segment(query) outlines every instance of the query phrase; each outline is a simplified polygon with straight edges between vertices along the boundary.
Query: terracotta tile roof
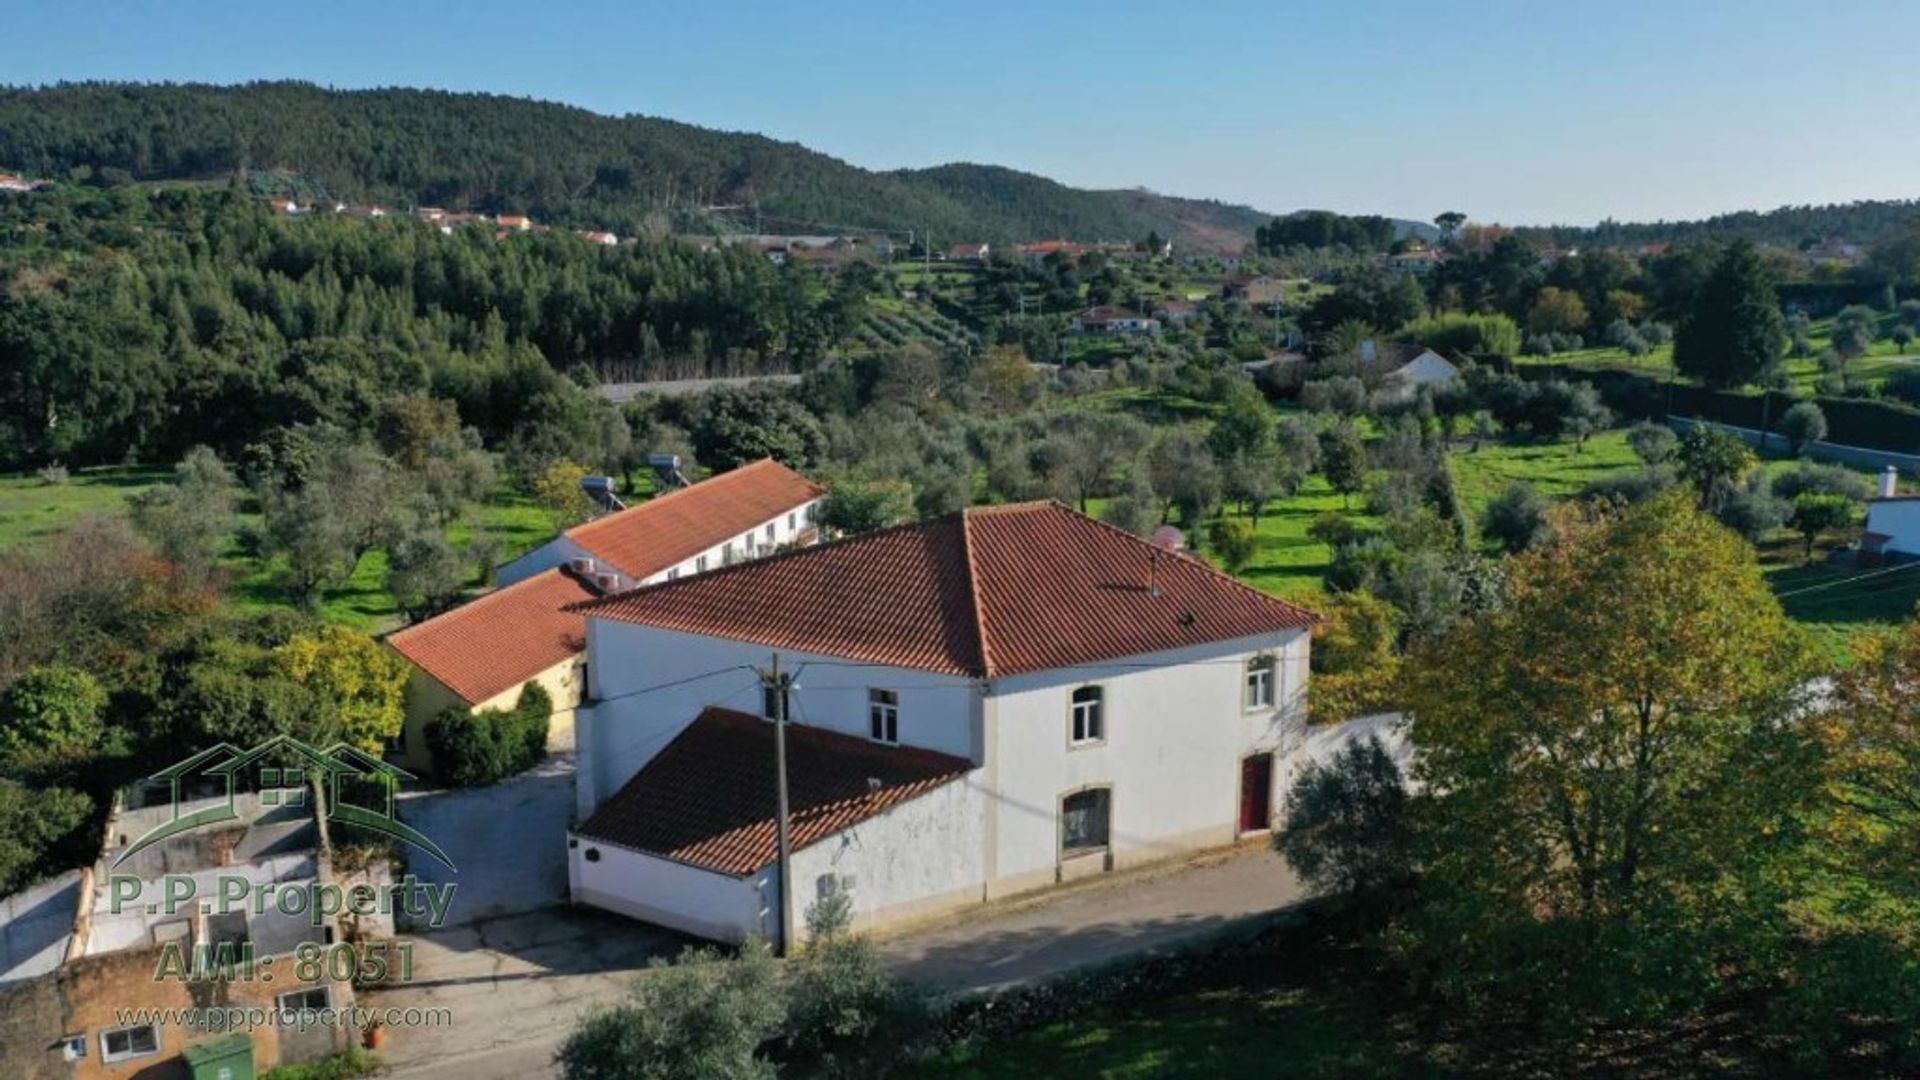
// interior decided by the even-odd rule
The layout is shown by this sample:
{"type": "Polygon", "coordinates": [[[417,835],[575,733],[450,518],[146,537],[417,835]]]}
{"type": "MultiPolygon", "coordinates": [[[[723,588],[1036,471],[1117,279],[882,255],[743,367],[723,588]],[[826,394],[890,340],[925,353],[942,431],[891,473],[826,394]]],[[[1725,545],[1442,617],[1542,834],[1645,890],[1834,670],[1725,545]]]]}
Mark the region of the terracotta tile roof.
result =
{"type": "Polygon", "coordinates": [[[824,489],[768,457],[710,478],[698,484],[668,492],[637,505],[567,530],[565,535],[595,556],[635,579],[643,579],[690,558],[824,495],[824,489]]]}
{"type": "Polygon", "coordinates": [[[980,678],[990,678],[1091,663],[1309,626],[1316,615],[1238,583],[1202,561],[1162,551],[1132,535],[1050,502],[979,508],[612,596],[575,606],[587,615],[867,662],[980,678]]]}
{"type": "Polygon", "coordinates": [[[393,633],[385,640],[397,651],[470,704],[479,704],[583,651],[586,620],[568,606],[596,596],[596,591],[563,568],[554,568],[485,595],[434,618],[393,633]]]}
{"type": "MultiPolygon", "coordinates": [[[[581,836],[735,876],[751,875],[777,857],[774,728],[768,720],[732,710],[708,708],[577,830],[581,836]]],[[[968,760],[917,748],[886,746],[816,727],[789,725],[787,740],[791,845],[796,851],[957,779],[973,767],[968,760]]]]}

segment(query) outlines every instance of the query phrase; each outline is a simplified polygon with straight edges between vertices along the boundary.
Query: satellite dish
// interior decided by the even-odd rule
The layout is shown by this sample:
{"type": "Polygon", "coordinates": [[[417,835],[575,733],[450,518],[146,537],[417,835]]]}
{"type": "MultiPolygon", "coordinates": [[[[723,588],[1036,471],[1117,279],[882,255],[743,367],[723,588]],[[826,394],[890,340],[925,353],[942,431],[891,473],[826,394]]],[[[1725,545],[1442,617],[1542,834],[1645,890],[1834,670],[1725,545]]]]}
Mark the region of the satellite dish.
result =
{"type": "Polygon", "coordinates": [[[1179,528],[1169,525],[1162,525],[1151,534],[1149,541],[1152,545],[1167,551],[1179,551],[1184,549],[1184,536],[1179,528]]]}

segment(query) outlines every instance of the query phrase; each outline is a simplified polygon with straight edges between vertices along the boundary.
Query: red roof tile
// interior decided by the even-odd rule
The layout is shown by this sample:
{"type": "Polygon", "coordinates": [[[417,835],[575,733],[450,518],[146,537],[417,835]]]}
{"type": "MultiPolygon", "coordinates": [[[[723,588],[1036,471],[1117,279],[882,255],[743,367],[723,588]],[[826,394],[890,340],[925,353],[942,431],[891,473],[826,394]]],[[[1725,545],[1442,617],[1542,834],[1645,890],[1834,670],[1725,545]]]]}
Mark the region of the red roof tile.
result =
{"type": "Polygon", "coordinates": [[[596,557],[616,567],[631,578],[642,579],[666,569],[822,496],[824,489],[770,458],[738,467],[694,485],[668,492],[632,507],[567,530],[565,535],[596,557]]]}
{"type": "MultiPolygon", "coordinates": [[[[722,708],[708,708],[577,830],[581,836],[735,876],[752,874],[773,861],[777,853],[774,725],[762,718],[722,708]]],[[[789,725],[787,742],[791,844],[796,851],[957,779],[973,767],[968,760],[917,748],[885,746],[816,727],[789,725]]]]}
{"type": "Polygon", "coordinates": [[[479,704],[547,670],[584,650],[585,619],[568,606],[596,596],[595,591],[563,568],[554,568],[487,594],[439,616],[393,633],[385,640],[397,651],[470,704],[479,704]]]}
{"type": "Polygon", "coordinates": [[[987,678],[1091,663],[1309,626],[1316,615],[1245,586],[1196,559],[1168,554],[1132,535],[1050,502],[983,508],[861,536],[576,605],[586,615],[868,662],[987,678]]]}

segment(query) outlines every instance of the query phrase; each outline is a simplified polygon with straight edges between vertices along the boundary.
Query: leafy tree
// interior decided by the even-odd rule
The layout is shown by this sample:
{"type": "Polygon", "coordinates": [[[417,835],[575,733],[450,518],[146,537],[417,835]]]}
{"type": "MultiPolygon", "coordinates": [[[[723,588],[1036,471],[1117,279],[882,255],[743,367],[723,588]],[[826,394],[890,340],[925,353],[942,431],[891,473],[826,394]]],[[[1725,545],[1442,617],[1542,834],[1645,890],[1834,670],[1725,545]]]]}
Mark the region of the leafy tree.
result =
{"type": "Polygon", "coordinates": [[[307,607],[317,607],[324,592],[351,579],[364,557],[391,536],[406,505],[402,495],[404,480],[392,463],[370,446],[356,444],[328,450],[297,486],[287,483],[268,489],[261,498],[265,519],[263,540],[266,552],[284,557],[283,581],[289,593],[307,607]]]}
{"type": "Polygon", "coordinates": [[[398,655],[370,637],[336,626],[328,626],[293,637],[273,652],[273,670],[312,692],[319,706],[319,729],[312,734],[314,742],[340,738],[373,753],[400,733],[404,720],[404,699],[409,667],[398,655]]]}
{"type": "Polygon", "coordinates": [[[1331,554],[1333,550],[1362,538],[1370,533],[1349,516],[1336,510],[1318,514],[1308,526],[1307,533],[1309,537],[1325,545],[1331,554]]]}
{"type": "Polygon", "coordinates": [[[1232,573],[1238,573],[1250,563],[1257,552],[1257,536],[1252,525],[1240,519],[1222,517],[1214,521],[1209,530],[1209,541],[1225,567],[1232,573]]]}
{"type": "Polygon", "coordinates": [[[588,468],[575,462],[560,460],[549,464],[533,479],[532,492],[535,502],[551,513],[556,529],[565,529],[587,518],[595,509],[595,504],[581,486],[582,480],[591,473],[588,468]]]}
{"type": "Polygon", "coordinates": [[[1483,619],[1466,621],[1407,667],[1406,691],[1424,790],[1447,793],[1425,801],[1432,828],[1423,840],[1423,886],[1434,898],[1415,933],[1450,986],[1502,990],[1557,1007],[1655,1009],[1708,992],[1720,978],[1711,937],[1773,917],[1773,904],[1758,895],[1767,864],[1791,844],[1811,794],[1804,741],[1790,723],[1808,667],[1804,646],[1766,585],[1751,548],[1680,498],[1664,496],[1575,528],[1554,550],[1517,557],[1507,604],[1483,619]],[[1515,948],[1536,959],[1517,973],[1508,961],[1515,948]],[[1651,964],[1663,972],[1656,981],[1635,976],[1651,964]]]}
{"type": "Polygon", "coordinates": [[[1050,435],[1044,447],[1050,472],[1076,502],[1081,512],[1086,512],[1089,499],[1107,493],[1116,476],[1145,449],[1151,437],[1151,431],[1138,420],[1124,414],[1076,412],[1063,419],[1050,435]]]}
{"type": "Polygon", "coordinates": [[[734,957],[712,948],[688,947],[671,963],[655,961],[642,979],[635,980],[629,1001],[591,1016],[561,1045],[556,1058],[566,1080],[678,1080],[683,1077],[770,1078],[777,1074],[773,1065],[760,1056],[761,1046],[778,1032],[786,1017],[787,1000],[780,988],[778,967],[765,941],[751,939],[734,957]]]}
{"type": "Polygon", "coordinates": [[[1523,481],[1514,481],[1484,509],[1481,521],[1482,534],[1497,543],[1508,553],[1520,553],[1551,542],[1554,534],[1548,515],[1548,502],[1530,485],[1523,481]]]}
{"type": "Polygon", "coordinates": [[[1850,305],[1839,312],[1833,320],[1830,337],[1832,349],[1845,361],[1867,354],[1877,334],[1878,316],[1871,308],[1864,305],[1850,305]]]}
{"type": "Polygon", "coordinates": [[[1351,506],[1351,496],[1364,489],[1367,464],[1366,448],[1358,427],[1350,422],[1342,422],[1331,426],[1322,432],[1320,440],[1321,470],[1331,487],[1343,496],[1343,505],[1351,506]]]}
{"type": "Polygon", "coordinates": [[[1502,314],[1477,314],[1445,312],[1417,320],[1403,330],[1404,336],[1416,343],[1442,352],[1479,358],[1510,359],[1519,353],[1522,333],[1512,319],[1502,314]]]}
{"type": "Polygon", "coordinates": [[[1436,227],[1440,229],[1442,243],[1450,245],[1454,242],[1460,229],[1465,223],[1467,219],[1464,213],[1457,211],[1446,211],[1436,216],[1433,220],[1436,227]]]}
{"type": "Polygon", "coordinates": [[[1828,431],[1826,419],[1823,412],[1818,405],[1810,401],[1799,401],[1787,409],[1780,420],[1780,430],[1792,445],[1794,453],[1798,456],[1804,456],[1812,443],[1826,438],[1828,431]]]}
{"type": "Polygon", "coordinates": [[[1771,274],[1751,242],[1736,241],[1725,248],[1692,300],[1675,338],[1674,361],[1677,370],[1711,387],[1726,388],[1764,381],[1777,367],[1784,355],[1786,332],[1771,274]]]}
{"type": "Polygon", "coordinates": [[[92,802],[84,793],[61,787],[31,788],[13,779],[0,777],[0,892],[9,895],[31,883],[46,869],[57,844],[89,821],[92,815],[92,802]]]}
{"type": "Polygon", "coordinates": [[[1755,460],[1752,450],[1737,435],[1701,422],[1691,427],[1681,439],[1676,456],[1681,474],[1694,488],[1703,507],[1714,509],[1723,501],[1729,484],[1752,468],[1755,460]]]}
{"type": "Polygon", "coordinates": [[[1750,470],[1742,482],[1722,485],[1717,494],[1714,515],[1718,520],[1750,542],[1757,544],[1788,521],[1792,512],[1791,505],[1773,493],[1768,475],[1764,468],[1757,467],[1750,470]]]}
{"type": "Polygon", "coordinates": [[[911,490],[903,484],[852,480],[842,480],[828,484],[828,493],[822,503],[821,524],[837,534],[851,535],[883,529],[906,520],[912,511],[911,490]]]}
{"type": "Polygon", "coordinates": [[[439,530],[411,531],[394,543],[389,554],[387,589],[409,621],[419,621],[450,607],[462,592],[468,578],[471,555],[454,549],[439,530]]]}
{"type": "Polygon", "coordinates": [[[805,468],[818,459],[823,437],[817,420],[789,391],[772,386],[722,387],[702,395],[687,429],[699,461],[719,471],[770,456],[794,468],[805,468]]]}
{"type": "Polygon", "coordinates": [[[1590,319],[1587,307],[1578,294],[1551,285],[1540,290],[1528,312],[1526,323],[1529,334],[1576,334],[1585,329],[1590,319]]]}
{"type": "Polygon", "coordinates": [[[1815,540],[1823,533],[1846,526],[1854,520],[1855,504],[1843,495],[1817,493],[1808,491],[1797,495],[1791,502],[1791,516],[1788,523],[1803,536],[1805,544],[1805,558],[1811,563],[1815,540]]]}
{"type": "Polygon", "coordinates": [[[1408,797],[1401,769],[1376,734],[1348,742],[1326,761],[1311,761],[1301,768],[1287,794],[1283,812],[1284,830],[1275,836],[1274,845],[1313,895],[1362,897],[1409,880],[1413,867],[1413,829],[1408,810],[1408,797]]]}
{"type": "Polygon", "coordinates": [[[31,667],[0,692],[0,757],[15,763],[65,761],[86,757],[98,748],[105,733],[104,713],[108,695],[92,674],[77,668],[61,666],[31,667]]]}
{"type": "Polygon", "coordinates": [[[1663,465],[1670,461],[1677,452],[1679,440],[1670,428],[1662,424],[1647,421],[1636,425],[1627,432],[1627,443],[1640,460],[1650,467],[1663,465]]]}
{"type": "Polygon", "coordinates": [[[887,1072],[889,1063],[918,1041],[913,1032],[922,1030],[930,1018],[928,1001],[914,988],[892,973],[869,938],[851,932],[852,894],[837,878],[832,883],[806,913],[809,946],[795,965],[789,985],[786,1027],[793,1056],[814,1064],[817,1071],[853,1075],[877,1075],[887,1072]]]}
{"type": "Polygon", "coordinates": [[[1249,383],[1238,383],[1224,403],[1219,418],[1208,435],[1208,447],[1223,464],[1238,455],[1260,456],[1271,450],[1274,438],[1273,412],[1260,392],[1249,383]]]}
{"type": "Polygon", "coordinates": [[[1773,477],[1772,485],[1776,494],[1789,502],[1806,492],[1838,495],[1856,503],[1865,501],[1872,492],[1867,480],[1858,473],[1840,466],[1803,461],[1773,477]]]}
{"type": "Polygon", "coordinates": [[[1178,513],[1181,523],[1196,544],[1201,538],[1197,531],[1201,523],[1219,503],[1222,490],[1221,472],[1202,441],[1189,430],[1173,429],[1161,432],[1148,453],[1148,469],[1153,490],[1165,501],[1164,511],[1178,513]]]}
{"type": "Polygon", "coordinates": [[[135,528],[155,545],[162,555],[198,583],[209,582],[223,549],[236,529],[237,488],[231,473],[212,450],[202,445],[191,449],[174,470],[174,483],[150,489],[130,500],[130,509],[135,528]]]}

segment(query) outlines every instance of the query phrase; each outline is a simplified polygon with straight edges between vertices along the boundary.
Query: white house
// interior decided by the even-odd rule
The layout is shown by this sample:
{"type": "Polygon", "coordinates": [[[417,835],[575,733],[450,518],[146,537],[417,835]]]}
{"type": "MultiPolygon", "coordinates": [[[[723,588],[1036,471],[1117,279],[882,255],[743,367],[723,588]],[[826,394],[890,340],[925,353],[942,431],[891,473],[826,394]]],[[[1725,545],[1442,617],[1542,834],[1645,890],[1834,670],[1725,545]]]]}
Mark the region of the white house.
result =
{"type": "Polygon", "coordinates": [[[497,570],[496,579],[506,587],[546,570],[583,559],[593,561],[584,571],[596,577],[614,575],[602,585],[609,591],[670,580],[816,539],[818,506],[825,489],[768,457],[571,528],[497,570]]]}
{"type": "Polygon", "coordinates": [[[1388,378],[1411,388],[1448,383],[1460,377],[1460,370],[1456,365],[1430,348],[1423,348],[1417,354],[1388,373],[1388,378]]]}
{"type": "Polygon", "coordinates": [[[1861,541],[1862,554],[1892,560],[1920,558],[1920,495],[1898,493],[1898,469],[1888,465],[1882,473],[1877,497],[1869,501],[1867,520],[1861,541]]]}
{"type": "Polygon", "coordinates": [[[1274,783],[1274,755],[1302,739],[1311,613],[1248,588],[1197,559],[1164,549],[1051,502],[980,508],[574,605],[586,618],[590,692],[578,715],[577,827],[568,838],[573,900],[720,940],[780,933],[774,799],[774,695],[756,672],[777,660],[793,677],[788,744],[794,887],[787,916],[798,924],[808,904],[836,882],[850,890],[857,925],[893,923],[1212,846],[1266,830],[1283,794],[1274,783]]]}
{"type": "Polygon", "coordinates": [[[1127,308],[1115,306],[1096,306],[1076,315],[1075,328],[1086,333],[1129,334],[1156,334],[1160,328],[1159,320],[1127,308]]]}

